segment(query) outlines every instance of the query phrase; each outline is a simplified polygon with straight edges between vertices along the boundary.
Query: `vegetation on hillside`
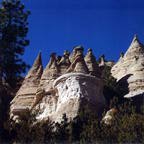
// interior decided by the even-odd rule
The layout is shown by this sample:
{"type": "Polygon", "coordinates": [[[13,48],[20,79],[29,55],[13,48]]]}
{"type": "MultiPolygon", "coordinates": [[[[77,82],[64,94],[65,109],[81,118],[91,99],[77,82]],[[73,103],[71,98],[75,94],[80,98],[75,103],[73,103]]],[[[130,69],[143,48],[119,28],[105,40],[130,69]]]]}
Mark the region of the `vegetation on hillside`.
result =
{"type": "Polygon", "coordinates": [[[26,38],[28,31],[28,21],[29,11],[25,10],[25,7],[20,0],[3,0],[0,4],[0,139],[2,139],[5,134],[5,132],[3,122],[7,120],[9,111],[9,104],[11,100],[14,96],[19,87],[20,86],[23,79],[21,75],[21,74],[25,72],[28,67],[28,65],[22,60],[22,56],[24,53],[25,47],[29,45],[29,41],[26,38]]]}
{"type": "Polygon", "coordinates": [[[1,82],[2,80],[9,84],[11,87],[15,88],[17,84],[19,79],[21,78],[21,74],[22,72],[23,74],[28,66],[22,59],[21,57],[24,53],[25,47],[29,45],[29,40],[26,39],[26,38],[28,31],[28,22],[27,20],[29,15],[29,11],[25,10],[25,6],[22,4],[20,0],[3,0],[1,4],[0,13],[0,78],[1,82]]]}
{"type": "Polygon", "coordinates": [[[53,143],[57,144],[62,143],[114,143],[143,143],[144,139],[144,122],[143,111],[141,111],[142,113],[141,114],[136,112],[134,107],[129,103],[124,103],[126,104],[123,104],[118,107],[119,111],[118,112],[115,116],[113,120],[111,125],[107,125],[105,124],[97,118],[95,113],[91,111],[87,108],[82,110],[79,114],[74,120],[69,122],[65,114],[63,115],[63,119],[61,123],[54,123],[52,122],[48,119],[44,121],[38,122],[36,122],[35,115],[30,113],[28,117],[24,117],[17,123],[11,120],[5,125],[7,130],[7,137],[6,142],[14,143],[45,143],[49,144],[53,143]]]}

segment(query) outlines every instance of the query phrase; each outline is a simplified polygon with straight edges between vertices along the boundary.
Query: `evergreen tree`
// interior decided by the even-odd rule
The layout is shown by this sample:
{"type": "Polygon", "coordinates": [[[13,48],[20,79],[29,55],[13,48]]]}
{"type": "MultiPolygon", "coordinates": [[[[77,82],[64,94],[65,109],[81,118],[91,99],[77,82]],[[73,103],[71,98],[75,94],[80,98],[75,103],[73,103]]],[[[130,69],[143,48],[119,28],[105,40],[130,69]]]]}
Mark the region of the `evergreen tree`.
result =
{"type": "Polygon", "coordinates": [[[28,24],[27,20],[30,13],[29,11],[25,10],[25,6],[22,4],[20,0],[3,0],[1,4],[0,13],[0,77],[1,81],[2,79],[6,81],[11,87],[16,87],[16,85],[18,81],[21,77],[21,73],[24,73],[26,69],[28,66],[22,59],[21,57],[24,53],[24,48],[29,45],[29,41],[26,38],[28,31],[28,24]]]}

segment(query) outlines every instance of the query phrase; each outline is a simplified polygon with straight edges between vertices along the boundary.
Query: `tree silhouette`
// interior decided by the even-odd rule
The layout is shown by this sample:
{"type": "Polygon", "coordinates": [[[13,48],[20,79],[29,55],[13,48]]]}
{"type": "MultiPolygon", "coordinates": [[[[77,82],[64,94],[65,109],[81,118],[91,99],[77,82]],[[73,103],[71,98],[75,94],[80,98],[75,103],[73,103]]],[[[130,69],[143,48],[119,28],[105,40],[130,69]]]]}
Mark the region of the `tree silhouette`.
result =
{"type": "Polygon", "coordinates": [[[29,11],[25,10],[25,6],[22,4],[20,0],[3,0],[1,4],[0,13],[0,77],[1,81],[2,79],[6,81],[11,87],[15,88],[18,81],[21,77],[21,74],[25,72],[25,71],[28,66],[22,59],[21,57],[24,53],[24,51],[25,47],[29,45],[29,40],[26,39],[26,38],[28,31],[28,24],[27,20],[30,13],[29,11]]]}

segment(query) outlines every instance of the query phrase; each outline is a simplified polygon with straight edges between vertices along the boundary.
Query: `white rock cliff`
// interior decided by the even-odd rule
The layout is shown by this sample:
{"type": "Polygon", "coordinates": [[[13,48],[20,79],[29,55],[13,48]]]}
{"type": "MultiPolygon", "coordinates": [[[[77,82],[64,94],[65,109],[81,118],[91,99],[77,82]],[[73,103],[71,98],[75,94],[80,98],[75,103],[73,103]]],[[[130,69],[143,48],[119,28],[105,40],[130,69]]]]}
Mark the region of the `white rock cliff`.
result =
{"type": "Polygon", "coordinates": [[[103,111],[104,106],[105,104],[105,100],[103,96],[103,81],[102,83],[101,79],[97,78],[96,77],[81,73],[67,73],[69,74],[65,74],[56,79],[53,84],[55,86],[53,87],[57,89],[57,97],[56,103],[48,103],[49,104],[44,106],[44,104],[40,103],[39,107],[40,107],[42,113],[37,117],[40,119],[50,117],[55,121],[60,121],[62,117],[63,114],[67,114],[65,115],[69,118],[67,119],[72,119],[77,116],[79,111],[85,100],[90,104],[94,111],[96,111],[99,116],[103,111]],[[51,108],[48,106],[51,104],[51,108]],[[46,108],[44,108],[40,105],[42,105],[46,108]]]}

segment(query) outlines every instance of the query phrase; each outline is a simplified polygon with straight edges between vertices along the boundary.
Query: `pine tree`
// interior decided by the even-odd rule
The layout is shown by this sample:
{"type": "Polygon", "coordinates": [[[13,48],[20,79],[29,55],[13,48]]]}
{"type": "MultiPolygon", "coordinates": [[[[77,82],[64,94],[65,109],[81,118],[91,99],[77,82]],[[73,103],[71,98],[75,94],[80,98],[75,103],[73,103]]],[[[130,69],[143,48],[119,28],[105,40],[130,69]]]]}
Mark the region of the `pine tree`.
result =
{"type": "Polygon", "coordinates": [[[29,11],[25,10],[25,6],[22,4],[20,0],[3,0],[1,4],[0,13],[0,77],[1,81],[2,79],[6,81],[11,87],[16,87],[16,85],[18,81],[21,77],[20,75],[25,72],[28,65],[23,61],[21,57],[24,53],[24,51],[25,47],[29,45],[29,41],[26,38],[28,31],[28,24],[27,20],[30,13],[29,11]]]}

